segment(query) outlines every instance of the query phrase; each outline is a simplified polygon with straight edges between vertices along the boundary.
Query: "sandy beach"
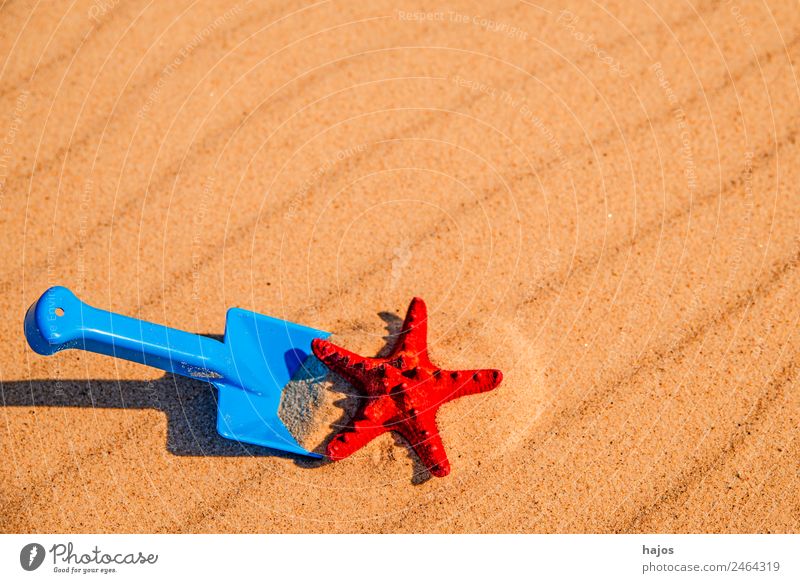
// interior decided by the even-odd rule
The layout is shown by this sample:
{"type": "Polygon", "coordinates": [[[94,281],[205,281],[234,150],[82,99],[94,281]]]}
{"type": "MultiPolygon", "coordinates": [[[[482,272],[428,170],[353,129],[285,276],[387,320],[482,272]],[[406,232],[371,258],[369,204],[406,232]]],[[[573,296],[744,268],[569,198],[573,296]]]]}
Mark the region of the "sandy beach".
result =
{"type": "MultiPolygon", "coordinates": [[[[447,2],[152,2],[108,0],[40,3],[19,0],[0,3],[0,327],[0,532],[348,532],[725,533],[800,532],[800,396],[799,390],[800,179],[800,12],[795,1],[447,2]],[[215,434],[216,394],[210,385],[108,357],[73,350],[42,358],[29,349],[21,328],[26,308],[52,285],[66,285],[92,305],[201,334],[223,335],[227,307],[237,306],[333,332],[332,341],[366,357],[387,350],[414,295],[428,302],[430,358],[443,368],[500,368],[504,380],[496,390],[443,405],[437,418],[453,471],[445,478],[432,477],[401,437],[386,433],[346,460],[323,464],[227,440],[215,434]]],[[[312,440],[320,448],[353,411],[354,393],[341,383],[321,388],[312,440]]]]}

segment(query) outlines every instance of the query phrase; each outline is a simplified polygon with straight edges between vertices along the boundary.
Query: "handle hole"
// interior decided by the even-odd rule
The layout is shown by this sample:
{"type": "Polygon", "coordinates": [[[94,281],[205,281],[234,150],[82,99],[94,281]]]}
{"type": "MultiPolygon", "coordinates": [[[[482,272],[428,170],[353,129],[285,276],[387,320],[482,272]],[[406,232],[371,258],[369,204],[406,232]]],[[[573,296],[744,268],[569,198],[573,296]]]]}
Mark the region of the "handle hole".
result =
{"type": "Polygon", "coordinates": [[[55,312],[56,316],[60,317],[64,316],[65,312],[63,308],[59,307],[58,306],[55,310],[55,312]]]}

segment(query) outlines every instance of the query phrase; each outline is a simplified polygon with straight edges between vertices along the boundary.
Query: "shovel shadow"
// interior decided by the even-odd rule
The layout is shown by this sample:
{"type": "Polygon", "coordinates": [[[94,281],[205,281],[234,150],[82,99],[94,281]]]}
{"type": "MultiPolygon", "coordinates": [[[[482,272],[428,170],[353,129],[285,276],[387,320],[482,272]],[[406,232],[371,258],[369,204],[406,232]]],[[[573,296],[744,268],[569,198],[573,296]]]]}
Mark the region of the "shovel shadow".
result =
{"type": "Polygon", "coordinates": [[[167,432],[166,447],[169,452],[178,456],[221,456],[226,457],[249,456],[274,456],[292,458],[296,456],[270,448],[229,440],[219,435],[216,428],[217,408],[217,389],[207,383],[172,374],[167,374],[160,378],[148,381],[79,379],[67,380],[39,380],[4,382],[0,383],[0,405],[7,407],[59,407],[82,408],[149,409],[164,411],[167,418],[167,432]]]}
{"type": "MultiPolygon", "coordinates": [[[[148,409],[163,411],[167,418],[166,450],[176,456],[225,457],[241,457],[266,456],[296,458],[300,456],[266,447],[226,439],[217,432],[218,391],[212,384],[169,373],[155,380],[100,380],[94,379],[50,380],[38,379],[22,381],[0,382],[0,407],[41,407],[106,408],[140,410],[148,409]]],[[[300,355],[286,353],[287,366],[300,355]]],[[[207,335],[221,341],[221,335],[207,335]]]]}

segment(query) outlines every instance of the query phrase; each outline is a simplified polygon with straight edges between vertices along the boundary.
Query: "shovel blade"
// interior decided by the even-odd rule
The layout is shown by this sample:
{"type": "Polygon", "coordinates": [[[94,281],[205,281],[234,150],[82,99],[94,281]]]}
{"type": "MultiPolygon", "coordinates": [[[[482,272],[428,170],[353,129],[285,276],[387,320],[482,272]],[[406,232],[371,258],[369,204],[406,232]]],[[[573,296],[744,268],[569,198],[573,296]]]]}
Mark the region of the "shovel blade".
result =
{"type": "Polygon", "coordinates": [[[322,458],[319,454],[309,451],[300,445],[286,427],[277,414],[280,403],[280,395],[258,395],[236,388],[214,383],[219,390],[218,405],[217,428],[218,433],[225,438],[315,458],[322,458]]]}
{"type": "Polygon", "coordinates": [[[297,442],[278,415],[283,390],[311,353],[311,343],[314,338],[327,338],[330,333],[238,308],[228,310],[224,343],[231,353],[232,365],[227,378],[211,381],[219,390],[217,427],[219,433],[227,438],[321,459],[321,455],[308,451],[297,442]]]}

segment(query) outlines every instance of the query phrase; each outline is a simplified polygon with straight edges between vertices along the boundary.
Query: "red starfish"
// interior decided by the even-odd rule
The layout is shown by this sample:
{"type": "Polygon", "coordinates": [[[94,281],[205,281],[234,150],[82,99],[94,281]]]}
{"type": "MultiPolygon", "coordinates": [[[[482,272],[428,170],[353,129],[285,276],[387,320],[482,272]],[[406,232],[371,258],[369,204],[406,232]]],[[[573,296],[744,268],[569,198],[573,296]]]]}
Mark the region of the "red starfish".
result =
{"type": "Polygon", "coordinates": [[[430,361],[427,351],[427,310],[423,300],[415,297],[411,302],[396,345],[387,358],[368,358],[357,355],[322,339],[315,339],[312,344],[313,353],[331,369],[365,392],[369,398],[360,409],[349,426],[333,438],[327,446],[327,456],[336,461],[350,455],[386,431],[397,431],[406,439],[433,475],[441,477],[449,473],[450,467],[435,420],[436,412],[442,404],[462,396],[489,391],[497,387],[503,379],[500,370],[474,370],[448,371],[440,369],[430,361]]]}

